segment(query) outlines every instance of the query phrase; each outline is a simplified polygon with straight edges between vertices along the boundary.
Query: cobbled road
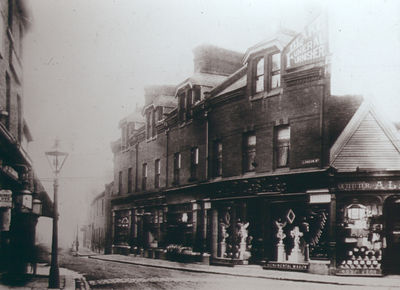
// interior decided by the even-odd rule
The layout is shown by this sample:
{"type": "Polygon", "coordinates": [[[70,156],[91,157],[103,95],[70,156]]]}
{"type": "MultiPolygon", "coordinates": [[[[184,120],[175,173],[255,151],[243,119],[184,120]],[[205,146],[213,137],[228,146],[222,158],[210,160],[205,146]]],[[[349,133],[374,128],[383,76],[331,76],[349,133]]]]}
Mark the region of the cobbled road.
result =
{"type": "Polygon", "coordinates": [[[292,289],[316,290],[322,289],[326,290],[333,289],[373,289],[377,290],[386,288],[375,287],[371,288],[366,287],[348,286],[326,285],[318,283],[305,283],[257,278],[249,278],[212,274],[197,273],[136,265],[92,259],[85,257],[75,257],[65,251],[60,253],[59,260],[60,267],[67,268],[78,272],[84,275],[92,289],[166,289],[175,290],[198,289],[225,289],[229,290],[244,289],[248,290],[259,289],[292,289]]]}

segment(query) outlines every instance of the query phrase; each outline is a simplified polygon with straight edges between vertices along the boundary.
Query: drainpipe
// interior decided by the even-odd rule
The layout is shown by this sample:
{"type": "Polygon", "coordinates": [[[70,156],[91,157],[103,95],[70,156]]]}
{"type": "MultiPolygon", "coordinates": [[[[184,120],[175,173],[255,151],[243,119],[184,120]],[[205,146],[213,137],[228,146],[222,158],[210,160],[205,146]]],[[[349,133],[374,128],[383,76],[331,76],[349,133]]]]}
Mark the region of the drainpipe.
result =
{"type": "Polygon", "coordinates": [[[135,155],[136,160],[134,161],[136,161],[135,164],[136,162],[135,166],[136,164],[135,173],[135,191],[137,192],[139,188],[138,185],[138,159],[139,155],[138,150],[139,144],[138,141],[135,145],[135,149],[136,153],[135,151],[136,155],[135,153],[136,157],[135,155]]]}
{"type": "Polygon", "coordinates": [[[205,132],[205,144],[205,179],[208,180],[209,176],[209,155],[209,124],[208,115],[208,111],[205,111],[205,116],[206,122],[205,127],[206,125],[205,132]]]}
{"type": "Polygon", "coordinates": [[[166,136],[166,163],[165,161],[166,167],[166,172],[165,187],[168,188],[169,174],[168,175],[169,164],[169,160],[168,156],[169,150],[169,132],[168,123],[166,122],[165,121],[164,125],[166,128],[165,132],[166,136]]]}

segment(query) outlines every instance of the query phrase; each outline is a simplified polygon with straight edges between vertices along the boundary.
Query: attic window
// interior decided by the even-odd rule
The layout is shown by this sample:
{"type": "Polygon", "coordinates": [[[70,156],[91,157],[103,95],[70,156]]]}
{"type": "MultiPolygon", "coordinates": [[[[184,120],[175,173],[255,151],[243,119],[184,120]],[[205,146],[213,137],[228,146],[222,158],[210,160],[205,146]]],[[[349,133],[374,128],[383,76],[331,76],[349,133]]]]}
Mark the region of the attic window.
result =
{"type": "Polygon", "coordinates": [[[157,121],[161,121],[163,118],[163,107],[161,106],[160,105],[157,109],[157,121]]]}
{"type": "Polygon", "coordinates": [[[194,104],[199,101],[201,100],[201,90],[200,86],[194,86],[193,91],[194,96],[193,101],[194,104]]]}
{"type": "Polygon", "coordinates": [[[280,70],[281,72],[281,55],[280,53],[276,53],[276,54],[271,55],[271,67],[270,88],[273,89],[280,87],[280,83],[281,75],[280,70]]]}
{"type": "Polygon", "coordinates": [[[259,58],[256,62],[255,81],[255,91],[256,93],[264,91],[264,58],[262,57],[263,58],[259,58]]]}

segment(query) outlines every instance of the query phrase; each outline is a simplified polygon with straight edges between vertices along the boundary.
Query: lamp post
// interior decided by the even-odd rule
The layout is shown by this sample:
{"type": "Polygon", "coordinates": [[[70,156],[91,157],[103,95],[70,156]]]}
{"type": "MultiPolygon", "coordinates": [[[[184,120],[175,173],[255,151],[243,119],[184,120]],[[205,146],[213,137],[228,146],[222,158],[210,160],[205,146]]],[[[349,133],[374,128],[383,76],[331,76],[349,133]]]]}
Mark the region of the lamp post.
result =
{"type": "Polygon", "coordinates": [[[54,181],[53,185],[54,187],[53,210],[53,217],[52,238],[52,242],[51,263],[49,277],[49,288],[60,288],[59,270],[58,261],[58,175],[66,160],[68,156],[68,153],[59,150],[59,141],[57,138],[53,147],[50,151],[44,152],[53,170],[54,176],[54,181]]]}

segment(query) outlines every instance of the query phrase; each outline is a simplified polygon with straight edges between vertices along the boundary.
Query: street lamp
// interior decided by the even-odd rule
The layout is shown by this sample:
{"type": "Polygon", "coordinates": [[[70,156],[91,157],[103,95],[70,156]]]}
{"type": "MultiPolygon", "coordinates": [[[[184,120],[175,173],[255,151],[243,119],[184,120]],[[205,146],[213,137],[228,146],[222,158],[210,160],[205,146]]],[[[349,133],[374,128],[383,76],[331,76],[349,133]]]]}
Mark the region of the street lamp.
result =
{"type": "Polygon", "coordinates": [[[51,263],[49,277],[49,288],[60,288],[59,270],[58,263],[58,204],[57,206],[58,200],[57,194],[58,188],[58,175],[66,160],[68,156],[68,153],[59,150],[59,141],[57,138],[53,147],[50,151],[44,152],[53,170],[54,176],[54,181],[53,185],[54,187],[53,210],[53,217],[52,240],[52,244],[51,263]]]}

